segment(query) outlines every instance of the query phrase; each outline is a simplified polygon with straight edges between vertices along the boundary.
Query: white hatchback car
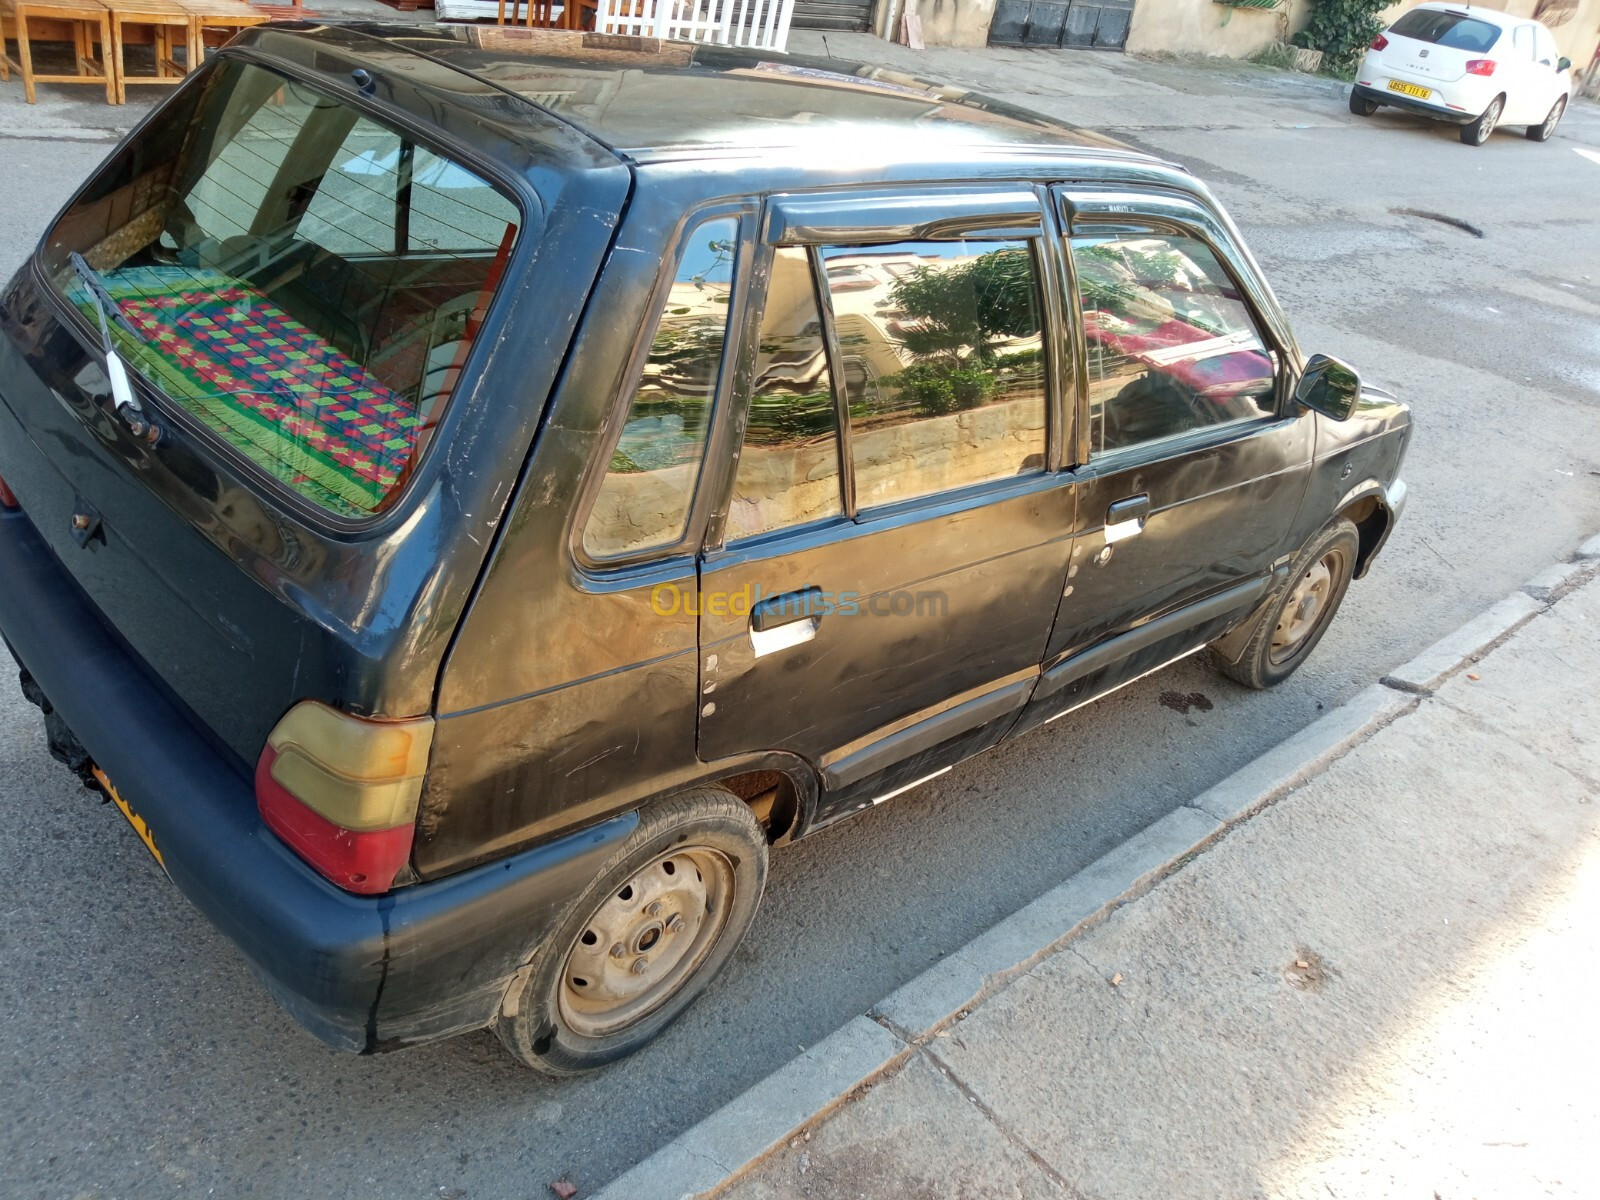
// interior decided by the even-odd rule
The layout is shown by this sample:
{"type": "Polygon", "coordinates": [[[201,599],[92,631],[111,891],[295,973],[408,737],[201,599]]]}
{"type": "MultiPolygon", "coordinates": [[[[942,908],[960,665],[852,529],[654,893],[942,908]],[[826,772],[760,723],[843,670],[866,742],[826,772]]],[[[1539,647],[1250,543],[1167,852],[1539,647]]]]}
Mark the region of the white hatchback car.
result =
{"type": "Polygon", "coordinates": [[[1541,23],[1503,12],[1427,2],[1408,11],[1374,40],[1363,60],[1348,102],[1352,112],[1365,117],[1386,105],[1460,125],[1460,140],[1469,145],[1482,145],[1498,124],[1525,125],[1528,139],[1543,142],[1552,135],[1567,106],[1571,90],[1570,60],[1559,56],[1553,34],[1541,23]]]}

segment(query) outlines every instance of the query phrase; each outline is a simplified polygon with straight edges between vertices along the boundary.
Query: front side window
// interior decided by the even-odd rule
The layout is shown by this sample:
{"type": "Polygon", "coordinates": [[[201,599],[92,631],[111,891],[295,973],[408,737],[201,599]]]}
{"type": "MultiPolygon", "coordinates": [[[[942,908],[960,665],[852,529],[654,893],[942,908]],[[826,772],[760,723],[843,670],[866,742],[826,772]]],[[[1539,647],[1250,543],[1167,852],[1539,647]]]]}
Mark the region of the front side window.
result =
{"type": "Polygon", "coordinates": [[[709,428],[729,324],[738,227],[735,217],[716,217],[691,229],[655,329],[620,437],[583,530],[585,552],[598,559],[635,554],[677,542],[684,536],[709,428]]]}
{"type": "Polygon", "coordinates": [[[726,537],[732,540],[839,515],[842,511],[837,414],[809,254],[802,247],[781,247],[775,251],[761,324],[745,434],[727,518],[726,537]]]}
{"type": "Polygon", "coordinates": [[[149,126],[116,166],[63,216],[44,247],[45,266],[56,286],[98,332],[97,296],[109,299],[108,324],[119,353],[179,407],[274,479],[329,512],[351,519],[377,513],[393,501],[432,436],[509,257],[522,220],[517,205],[478,175],[314,88],[256,66],[229,61],[211,66],[203,82],[149,126]]]}
{"type": "Polygon", "coordinates": [[[858,507],[863,509],[1044,469],[1046,398],[1039,283],[1033,250],[1027,241],[957,241],[828,247],[822,250],[848,407],[850,456],[858,507]]]}
{"type": "Polygon", "coordinates": [[[1074,237],[1072,247],[1086,340],[1092,454],[1098,454],[1270,414],[1275,405],[1275,365],[1236,286],[1208,247],[1196,239],[1160,233],[1074,237]]]}

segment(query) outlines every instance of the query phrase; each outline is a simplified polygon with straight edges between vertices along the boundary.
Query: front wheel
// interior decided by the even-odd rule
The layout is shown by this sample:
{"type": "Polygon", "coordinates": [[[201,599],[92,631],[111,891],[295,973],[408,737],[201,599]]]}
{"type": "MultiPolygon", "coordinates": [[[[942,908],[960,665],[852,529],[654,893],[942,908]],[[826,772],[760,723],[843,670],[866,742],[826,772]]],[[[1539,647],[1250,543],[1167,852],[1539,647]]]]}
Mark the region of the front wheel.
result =
{"type": "Polygon", "coordinates": [[[1480,146],[1486,142],[1498,123],[1503,110],[1503,97],[1496,97],[1481,116],[1471,123],[1461,127],[1459,132],[1460,140],[1465,144],[1472,146],[1480,146]]]}
{"type": "Polygon", "coordinates": [[[1349,109],[1352,114],[1363,117],[1371,116],[1380,107],[1378,102],[1360,94],[1356,90],[1352,89],[1349,99],[1349,109]]]}
{"type": "Polygon", "coordinates": [[[712,983],[755,918],[768,868],[765,832],[746,804],[722,788],[702,787],[654,804],[640,814],[639,826],[569,909],[506,996],[495,1030],[506,1048],[524,1064],[550,1075],[573,1075],[601,1067],[635,1052],[665,1029],[712,983]]]}
{"type": "Polygon", "coordinates": [[[1528,139],[1538,142],[1547,142],[1553,134],[1564,113],[1567,103],[1567,99],[1564,95],[1556,101],[1543,123],[1527,127],[1525,135],[1528,139]]]}
{"type": "Polygon", "coordinates": [[[1326,631],[1345,594],[1353,576],[1359,545],[1358,531],[1350,520],[1339,516],[1322,529],[1297,555],[1286,580],[1258,615],[1238,659],[1233,661],[1213,650],[1213,660],[1220,671],[1245,686],[1257,689],[1269,688],[1288,678],[1306,659],[1326,631]]]}

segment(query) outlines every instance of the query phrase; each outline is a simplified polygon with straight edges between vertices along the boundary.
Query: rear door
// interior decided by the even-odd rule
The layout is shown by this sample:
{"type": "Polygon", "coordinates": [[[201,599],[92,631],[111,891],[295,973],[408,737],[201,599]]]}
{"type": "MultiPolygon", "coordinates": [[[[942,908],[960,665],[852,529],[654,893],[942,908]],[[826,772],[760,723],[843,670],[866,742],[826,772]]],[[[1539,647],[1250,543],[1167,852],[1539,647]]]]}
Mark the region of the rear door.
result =
{"type": "Polygon", "coordinates": [[[1078,499],[1072,561],[1035,700],[1025,724],[1047,720],[1202,645],[1250,612],[1265,597],[1272,578],[1293,548],[1285,545],[1304,495],[1314,441],[1314,417],[1297,411],[1286,395],[1295,354],[1292,341],[1222,226],[1205,208],[1188,201],[1110,192],[1080,192],[1061,196],[1071,221],[1070,250],[1085,366],[1083,439],[1076,448],[1078,499]]]}
{"type": "Polygon", "coordinates": [[[816,815],[823,822],[917,781],[1003,736],[1033,689],[1065,575],[1074,504],[1070,480],[1051,470],[1060,460],[1058,296],[1041,198],[1031,186],[777,199],[770,204],[741,376],[747,381],[722,508],[702,564],[698,598],[701,657],[700,757],[711,761],[765,749],[790,751],[820,766],[826,790],[816,815]]]}

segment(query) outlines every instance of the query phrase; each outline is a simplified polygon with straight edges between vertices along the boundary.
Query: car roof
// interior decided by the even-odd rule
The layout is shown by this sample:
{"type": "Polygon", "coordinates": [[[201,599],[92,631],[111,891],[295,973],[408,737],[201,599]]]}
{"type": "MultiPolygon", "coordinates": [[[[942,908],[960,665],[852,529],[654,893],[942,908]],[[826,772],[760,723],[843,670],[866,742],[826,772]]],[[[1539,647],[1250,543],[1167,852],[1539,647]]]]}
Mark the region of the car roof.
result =
{"type": "Polygon", "coordinates": [[[855,148],[872,160],[959,162],[961,155],[1016,153],[1070,157],[1117,158],[1147,164],[1159,161],[1111,138],[970,91],[886,67],[650,39],[510,27],[303,23],[273,28],[315,38],[337,39],[345,53],[370,39],[375,63],[386,63],[397,49],[420,55],[531,102],[620,155],[637,163],[781,153],[788,164],[838,167],[855,148]]]}

